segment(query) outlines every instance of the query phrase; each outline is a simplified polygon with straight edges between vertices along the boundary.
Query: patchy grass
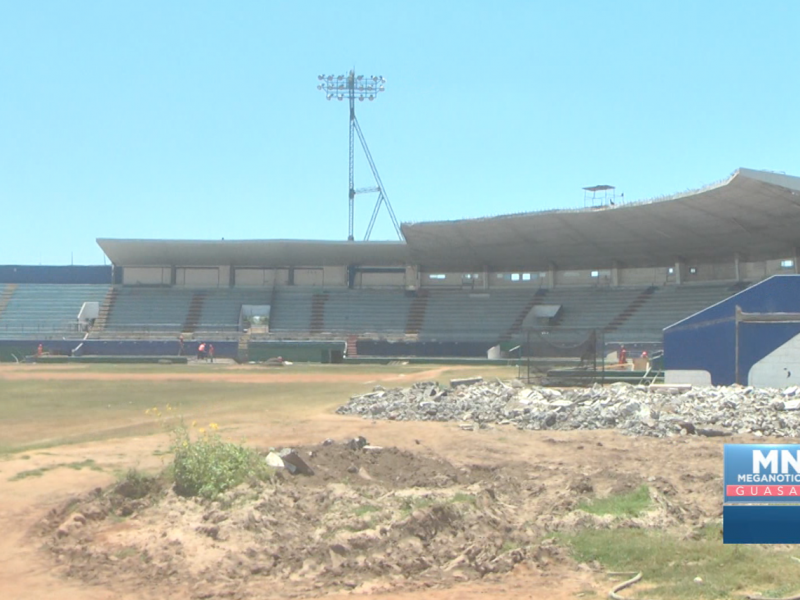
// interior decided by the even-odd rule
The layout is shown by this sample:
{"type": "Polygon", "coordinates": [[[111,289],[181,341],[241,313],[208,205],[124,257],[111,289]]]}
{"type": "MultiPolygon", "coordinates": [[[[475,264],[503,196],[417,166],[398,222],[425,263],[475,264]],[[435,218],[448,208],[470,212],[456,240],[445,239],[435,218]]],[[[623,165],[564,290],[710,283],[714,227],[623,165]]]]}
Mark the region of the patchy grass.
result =
{"type": "Polygon", "coordinates": [[[452,497],[451,502],[454,503],[466,503],[470,504],[475,505],[476,501],[476,497],[474,495],[461,492],[458,492],[452,497]]]}
{"type": "Polygon", "coordinates": [[[31,477],[41,477],[44,473],[51,469],[45,468],[39,468],[30,470],[22,471],[11,477],[8,481],[16,481],[31,477]]]}
{"type": "Polygon", "coordinates": [[[632,492],[626,494],[611,496],[582,502],[577,506],[580,510],[597,515],[610,515],[624,517],[635,517],[647,511],[651,507],[651,502],[648,487],[643,485],[632,492]]]}
{"type": "MultiPolygon", "coordinates": [[[[160,425],[143,413],[156,402],[171,401],[177,412],[189,420],[222,421],[230,414],[269,414],[274,421],[295,421],[336,408],[343,400],[379,384],[391,387],[410,384],[419,379],[417,374],[429,369],[430,365],[389,366],[385,365],[331,365],[295,364],[279,373],[319,375],[363,375],[371,382],[367,385],[360,381],[254,382],[232,382],[208,380],[205,375],[226,373],[229,367],[213,365],[199,367],[146,365],[71,365],[67,372],[79,372],[88,376],[95,372],[106,377],[111,373],[138,375],[174,373],[196,375],[196,379],[178,380],[96,379],[59,379],[59,372],[53,370],[51,379],[0,379],[0,395],[3,399],[4,434],[0,443],[0,455],[43,449],[63,445],[154,434],[164,432],[160,425]],[[403,381],[396,380],[398,374],[407,375],[403,381]]],[[[441,381],[474,375],[474,367],[453,367],[436,376],[441,381]]],[[[484,376],[515,377],[518,369],[507,367],[484,368],[484,376]]],[[[266,375],[279,372],[256,367],[248,370],[233,366],[236,375],[266,375]]]]}
{"type": "Polygon", "coordinates": [[[80,470],[84,468],[88,468],[95,471],[102,471],[103,469],[92,459],[88,459],[80,462],[67,463],[62,466],[76,470],[80,470]]]}
{"type": "Polygon", "coordinates": [[[354,511],[355,515],[360,517],[371,513],[380,512],[380,508],[373,505],[364,505],[357,507],[354,511]]]}
{"type": "Polygon", "coordinates": [[[133,547],[126,547],[118,550],[114,552],[114,556],[119,559],[124,559],[133,556],[137,555],[139,551],[133,547]]]}
{"type": "Polygon", "coordinates": [[[747,593],[758,593],[768,597],[782,597],[800,591],[800,569],[791,555],[799,553],[797,548],[757,546],[723,545],[720,527],[708,527],[699,540],[682,540],[667,533],[633,529],[601,530],[583,530],[573,534],[558,536],[571,550],[577,560],[581,562],[597,561],[610,571],[643,572],[643,581],[630,589],[630,598],[642,597],[670,599],[712,599],[734,597],[747,593]],[[702,577],[703,584],[694,583],[694,577],[702,577]]]}
{"type": "Polygon", "coordinates": [[[22,471],[11,477],[8,481],[16,481],[31,477],[40,477],[44,475],[44,473],[63,467],[75,470],[80,470],[84,468],[88,468],[95,471],[104,471],[93,459],[88,459],[80,462],[64,463],[42,467],[30,470],[22,471]]]}

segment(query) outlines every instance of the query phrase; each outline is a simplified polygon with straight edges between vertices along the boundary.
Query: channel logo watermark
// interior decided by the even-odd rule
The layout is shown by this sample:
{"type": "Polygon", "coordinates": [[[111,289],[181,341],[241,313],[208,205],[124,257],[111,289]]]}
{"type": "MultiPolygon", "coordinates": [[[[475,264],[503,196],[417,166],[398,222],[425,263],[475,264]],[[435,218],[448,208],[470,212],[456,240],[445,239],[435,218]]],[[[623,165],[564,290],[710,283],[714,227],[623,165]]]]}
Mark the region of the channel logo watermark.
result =
{"type": "Polygon", "coordinates": [[[740,444],[726,444],[724,450],[724,481],[723,542],[728,543],[792,543],[800,543],[800,445],[740,444]]]}

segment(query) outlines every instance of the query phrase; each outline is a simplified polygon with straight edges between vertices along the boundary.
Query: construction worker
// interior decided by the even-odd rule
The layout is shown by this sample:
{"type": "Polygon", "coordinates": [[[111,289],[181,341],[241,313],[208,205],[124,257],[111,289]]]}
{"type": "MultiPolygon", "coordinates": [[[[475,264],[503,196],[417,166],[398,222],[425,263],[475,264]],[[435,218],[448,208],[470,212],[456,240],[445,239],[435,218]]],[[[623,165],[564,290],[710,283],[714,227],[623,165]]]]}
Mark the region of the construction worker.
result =
{"type": "Polygon", "coordinates": [[[618,352],[619,365],[620,364],[626,364],[627,362],[627,351],[624,346],[623,344],[618,352]]]}
{"type": "Polygon", "coordinates": [[[198,347],[198,351],[197,358],[199,360],[204,359],[206,354],[206,345],[203,341],[198,347]]]}

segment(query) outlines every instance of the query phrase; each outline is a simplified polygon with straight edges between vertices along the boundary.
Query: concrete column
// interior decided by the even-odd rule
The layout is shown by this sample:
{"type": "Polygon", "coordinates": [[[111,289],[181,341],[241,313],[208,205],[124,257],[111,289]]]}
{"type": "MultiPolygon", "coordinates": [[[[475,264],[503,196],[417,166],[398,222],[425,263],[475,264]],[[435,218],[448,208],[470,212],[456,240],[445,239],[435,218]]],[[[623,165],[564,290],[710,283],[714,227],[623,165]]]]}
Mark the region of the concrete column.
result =
{"type": "Polygon", "coordinates": [[[682,260],[676,260],[674,271],[675,269],[675,280],[678,285],[685,283],[687,274],[686,269],[686,263],[682,260]]]}
{"type": "Polygon", "coordinates": [[[556,276],[558,268],[555,262],[550,262],[548,273],[549,278],[551,283],[551,288],[556,288],[556,276]]]}
{"type": "Polygon", "coordinates": [[[405,268],[405,283],[406,289],[413,289],[415,290],[419,288],[419,271],[418,266],[414,265],[407,265],[405,268]]]}
{"type": "Polygon", "coordinates": [[[177,267],[173,264],[170,269],[171,269],[170,278],[170,284],[171,286],[175,286],[177,281],[177,267]]]}
{"type": "MultiPolygon", "coordinates": [[[[734,257],[735,278],[738,283],[742,280],[741,274],[740,261],[740,256],[737,252],[734,257]]],[[[796,266],[796,260],[795,263],[796,266]]]]}
{"type": "Polygon", "coordinates": [[[621,286],[620,269],[620,265],[619,261],[614,261],[611,270],[611,281],[613,286],[621,286]]]}
{"type": "Polygon", "coordinates": [[[794,249],[794,255],[793,259],[794,267],[794,273],[796,274],[800,273],[800,267],[798,267],[798,259],[800,256],[800,248],[796,247],[794,249]]]}
{"type": "Polygon", "coordinates": [[[485,266],[483,272],[483,278],[482,287],[485,291],[489,289],[489,278],[491,273],[488,267],[489,266],[485,266]]]}

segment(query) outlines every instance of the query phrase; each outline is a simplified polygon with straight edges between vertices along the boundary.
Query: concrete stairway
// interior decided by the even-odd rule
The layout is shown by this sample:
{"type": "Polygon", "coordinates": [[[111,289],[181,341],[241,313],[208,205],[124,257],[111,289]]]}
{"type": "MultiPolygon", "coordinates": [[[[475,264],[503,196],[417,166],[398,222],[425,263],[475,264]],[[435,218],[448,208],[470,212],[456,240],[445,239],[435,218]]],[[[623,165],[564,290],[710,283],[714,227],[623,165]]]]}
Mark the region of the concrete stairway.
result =
{"type": "Polygon", "coordinates": [[[9,284],[4,287],[2,294],[0,292],[0,315],[2,315],[15,291],[17,287],[17,284],[9,284]]]}
{"type": "Polygon", "coordinates": [[[643,291],[620,313],[604,328],[604,332],[608,333],[616,331],[642,307],[647,301],[651,299],[657,288],[652,286],[643,291]]]}
{"type": "Polygon", "coordinates": [[[523,308],[517,316],[515,320],[506,332],[501,336],[500,341],[508,341],[516,334],[520,332],[523,322],[533,308],[537,305],[544,303],[546,297],[548,292],[548,288],[540,288],[531,298],[527,304],[523,308]]]}
{"type": "Polygon", "coordinates": [[[315,293],[312,299],[310,328],[309,329],[310,333],[321,333],[324,329],[324,322],[325,304],[328,299],[328,294],[325,292],[316,294],[315,293]]]}
{"type": "Polygon", "coordinates": [[[118,294],[118,288],[111,286],[107,292],[105,297],[102,302],[99,309],[98,316],[92,328],[91,334],[95,334],[104,331],[109,316],[112,310],[118,294]]]}
{"type": "Polygon", "coordinates": [[[358,356],[357,343],[358,337],[354,335],[347,337],[347,358],[355,358],[358,356]]]}
{"type": "Polygon", "coordinates": [[[182,328],[183,333],[191,333],[195,332],[202,315],[206,294],[204,291],[194,293],[182,328]]]}
{"type": "Polygon", "coordinates": [[[421,328],[423,323],[427,307],[429,296],[427,290],[418,290],[416,295],[413,300],[410,309],[405,329],[405,333],[410,335],[419,334],[421,328]]]}

